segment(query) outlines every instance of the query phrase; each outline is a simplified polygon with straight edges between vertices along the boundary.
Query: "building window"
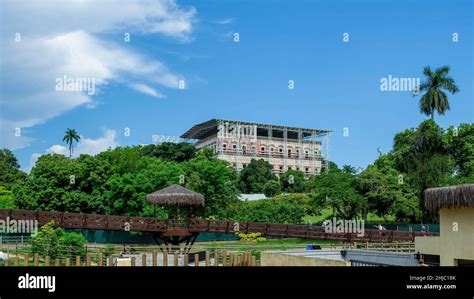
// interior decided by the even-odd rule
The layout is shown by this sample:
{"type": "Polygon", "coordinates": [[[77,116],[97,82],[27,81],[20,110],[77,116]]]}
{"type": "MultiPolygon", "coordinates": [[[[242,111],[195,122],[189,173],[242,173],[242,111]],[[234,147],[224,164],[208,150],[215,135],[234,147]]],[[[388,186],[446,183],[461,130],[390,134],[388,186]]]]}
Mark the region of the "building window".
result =
{"type": "Polygon", "coordinates": [[[247,150],[247,146],[245,145],[243,145],[242,148],[243,154],[246,154],[247,150]]]}
{"type": "Polygon", "coordinates": [[[261,147],[260,151],[261,149],[261,152],[265,152],[265,147],[261,147]]]}
{"type": "Polygon", "coordinates": [[[225,143],[224,143],[222,145],[224,152],[227,148],[227,144],[225,143]]]}
{"type": "Polygon", "coordinates": [[[290,149],[288,149],[288,157],[291,157],[291,154],[292,150],[290,149]]]}
{"type": "Polygon", "coordinates": [[[283,153],[283,149],[281,148],[279,148],[279,153],[283,153]]]}
{"type": "Polygon", "coordinates": [[[305,172],[309,172],[309,168],[307,166],[305,169],[305,172]]]}
{"type": "Polygon", "coordinates": [[[237,145],[235,144],[233,144],[232,147],[234,151],[234,153],[237,149],[237,145]]]}

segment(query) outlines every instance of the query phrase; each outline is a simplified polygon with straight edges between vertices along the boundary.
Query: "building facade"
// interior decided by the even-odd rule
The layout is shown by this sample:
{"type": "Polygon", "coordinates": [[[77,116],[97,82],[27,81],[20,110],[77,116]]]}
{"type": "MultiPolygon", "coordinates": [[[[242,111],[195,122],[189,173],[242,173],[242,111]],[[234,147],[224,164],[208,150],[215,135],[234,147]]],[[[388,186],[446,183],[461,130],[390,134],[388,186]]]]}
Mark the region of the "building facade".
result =
{"type": "Polygon", "coordinates": [[[324,161],[327,165],[329,149],[329,137],[330,131],[313,129],[290,127],[285,126],[215,119],[194,126],[180,137],[197,140],[195,145],[198,149],[206,147],[211,148],[217,157],[228,162],[239,171],[248,165],[252,159],[262,159],[269,162],[273,168],[273,172],[278,175],[290,170],[298,170],[304,172],[306,176],[320,174],[324,161]],[[320,139],[324,139],[325,151],[324,160],[322,154],[323,148],[323,143],[320,139]]]}
{"type": "Polygon", "coordinates": [[[440,222],[440,236],[419,236],[415,238],[415,250],[421,254],[426,262],[435,261],[434,264],[439,263],[440,266],[474,266],[474,184],[467,184],[453,186],[427,189],[425,192],[425,205],[429,210],[434,211],[439,210],[440,222]]]}

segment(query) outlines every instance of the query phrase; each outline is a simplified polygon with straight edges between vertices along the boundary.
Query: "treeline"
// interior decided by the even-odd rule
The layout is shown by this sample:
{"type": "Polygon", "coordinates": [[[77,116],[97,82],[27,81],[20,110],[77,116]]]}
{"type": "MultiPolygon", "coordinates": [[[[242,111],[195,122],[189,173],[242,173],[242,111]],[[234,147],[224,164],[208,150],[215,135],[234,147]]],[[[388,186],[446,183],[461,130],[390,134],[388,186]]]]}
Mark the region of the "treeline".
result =
{"type": "MultiPolygon", "coordinates": [[[[305,179],[303,172],[291,170],[278,177],[272,174],[270,165],[262,160],[254,160],[238,174],[227,162],[215,158],[210,150],[196,151],[192,145],[186,143],[125,147],[106,151],[94,156],[87,155],[71,158],[56,154],[49,154],[39,157],[29,175],[21,172],[17,161],[10,150],[0,150],[0,208],[12,208],[124,215],[153,216],[153,207],[145,203],[146,194],[176,183],[203,194],[206,199],[206,208],[194,211],[198,216],[211,219],[227,219],[289,223],[301,222],[305,215],[316,215],[324,209],[331,209],[331,215],[346,219],[357,218],[365,219],[370,212],[384,218],[390,216],[400,222],[413,222],[431,220],[433,216],[424,212],[422,201],[423,190],[432,187],[474,182],[474,124],[462,124],[457,128],[442,129],[432,120],[426,120],[418,127],[396,134],[392,151],[381,155],[362,172],[347,165],[340,167],[330,162],[330,172],[305,179]],[[264,193],[273,198],[252,202],[243,202],[238,199],[239,193],[264,193]]],[[[166,217],[175,213],[173,208],[158,208],[155,212],[156,217],[166,217]]]]}

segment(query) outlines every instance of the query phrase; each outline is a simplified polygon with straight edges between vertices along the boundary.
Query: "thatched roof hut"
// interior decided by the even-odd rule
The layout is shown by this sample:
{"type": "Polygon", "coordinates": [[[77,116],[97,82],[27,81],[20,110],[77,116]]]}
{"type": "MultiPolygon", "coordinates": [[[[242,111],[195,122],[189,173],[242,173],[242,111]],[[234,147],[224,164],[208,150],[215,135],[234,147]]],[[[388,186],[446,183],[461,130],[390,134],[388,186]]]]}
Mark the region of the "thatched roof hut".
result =
{"type": "Polygon", "coordinates": [[[200,206],[204,206],[205,201],[203,195],[193,191],[185,188],[179,185],[175,184],[147,195],[146,198],[147,203],[161,205],[187,206],[194,205],[200,206]]]}
{"type": "Polygon", "coordinates": [[[437,188],[432,188],[425,190],[424,197],[425,207],[430,210],[436,210],[442,208],[474,207],[474,184],[462,184],[464,185],[459,185],[437,188]]]}

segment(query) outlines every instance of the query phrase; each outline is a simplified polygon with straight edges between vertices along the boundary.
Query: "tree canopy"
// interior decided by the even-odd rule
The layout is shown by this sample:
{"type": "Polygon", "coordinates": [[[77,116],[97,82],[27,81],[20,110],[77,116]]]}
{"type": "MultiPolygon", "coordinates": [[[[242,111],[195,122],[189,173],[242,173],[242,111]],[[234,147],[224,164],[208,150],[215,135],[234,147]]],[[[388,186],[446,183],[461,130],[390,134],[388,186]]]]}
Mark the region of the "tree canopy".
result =
{"type": "Polygon", "coordinates": [[[18,180],[24,179],[26,176],[26,174],[20,170],[20,166],[17,159],[11,150],[7,149],[0,149],[0,186],[10,190],[13,183],[18,180]]]}
{"type": "Polygon", "coordinates": [[[450,69],[449,65],[438,68],[433,72],[429,66],[427,66],[423,69],[423,73],[425,76],[425,81],[420,84],[419,91],[422,92],[426,92],[420,97],[419,104],[420,112],[431,117],[433,121],[435,112],[442,115],[448,110],[450,110],[450,107],[446,91],[453,94],[459,91],[459,89],[452,77],[448,76],[450,69]]]}
{"type": "Polygon", "coordinates": [[[256,160],[252,159],[250,163],[240,172],[239,177],[238,185],[240,190],[244,193],[264,193],[264,187],[266,182],[271,180],[276,181],[279,179],[275,176],[272,171],[272,166],[266,161],[262,159],[256,160]]]}

